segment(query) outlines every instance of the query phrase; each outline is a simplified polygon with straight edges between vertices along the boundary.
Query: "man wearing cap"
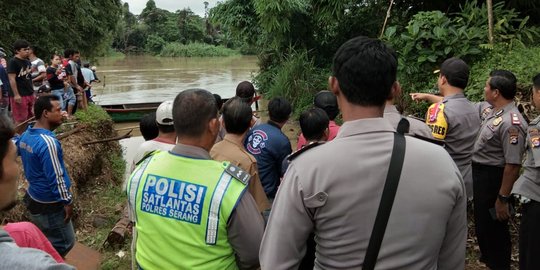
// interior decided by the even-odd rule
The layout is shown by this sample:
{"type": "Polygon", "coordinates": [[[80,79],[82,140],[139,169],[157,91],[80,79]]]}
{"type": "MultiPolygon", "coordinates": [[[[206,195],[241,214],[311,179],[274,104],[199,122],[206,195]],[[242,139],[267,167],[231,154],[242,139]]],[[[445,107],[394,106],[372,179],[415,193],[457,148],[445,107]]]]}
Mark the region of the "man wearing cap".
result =
{"type": "MultiPolygon", "coordinates": [[[[340,126],[335,123],[335,119],[339,113],[339,110],[336,97],[333,93],[327,90],[322,90],[315,95],[313,103],[316,108],[320,108],[327,113],[329,119],[328,130],[327,142],[333,140],[337,135],[340,126]]],[[[301,133],[298,139],[297,150],[303,149],[301,148],[307,144],[305,136],[301,133]]]]}
{"type": "Polygon", "coordinates": [[[179,93],[174,101],[173,112],[174,126],[179,140],[172,150],[156,153],[143,160],[130,177],[127,192],[138,237],[136,242],[137,250],[135,257],[139,269],[256,269],[259,264],[258,253],[264,228],[264,221],[250,193],[246,191],[251,176],[244,171],[228,162],[219,162],[211,159],[209,152],[214,143],[220,126],[214,97],[210,92],[200,89],[189,89],[179,93]]]}
{"type": "Polygon", "coordinates": [[[444,141],[446,149],[460,170],[466,186],[468,199],[472,199],[473,195],[473,188],[472,171],[471,167],[474,144],[480,125],[480,118],[474,105],[468,101],[464,94],[464,90],[468,84],[469,74],[469,67],[464,61],[458,58],[449,58],[442,63],[437,82],[439,90],[443,97],[429,94],[419,93],[411,93],[412,100],[426,100],[433,103],[429,108],[426,117],[426,123],[431,129],[433,138],[444,141]]]}
{"type": "Polygon", "coordinates": [[[481,115],[482,121],[480,131],[474,145],[473,163],[472,167],[474,186],[474,203],[475,229],[481,254],[480,261],[484,262],[491,269],[510,269],[511,255],[511,240],[509,231],[508,220],[511,215],[511,202],[509,198],[513,185],[518,177],[526,142],[525,143],[526,131],[528,126],[513,101],[516,93],[516,87],[517,80],[514,74],[506,70],[494,70],[490,74],[484,89],[485,102],[477,104],[477,113],[481,115]]]}
{"type": "MultiPolygon", "coordinates": [[[[336,138],[332,141],[305,151],[292,160],[276,197],[261,247],[261,269],[297,269],[306,251],[306,241],[310,233],[314,233],[317,244],[314,269],[361,269],[364,265],[364,260],[376,218],[393,150],[395,128],[383,117],[385,102],[397,85],[397,55],[381,41],[365,37],[356,37],[343,44],[336,53],[333,60],[332,75],[329,79],[329,87],[336,96],[344,122],[336,138]]],[[[439,146],[405,135],[405,144],[403,164],[395,197],[376,262],[376,269],[464,269],[467,231],[465,189],[459,171],[446,151],[439,146]]]]}
{"type": "MultiPolygon", "coordinates": [[[[237,85],[235,98],[237,97],[250,106],[260,98],[260,97],[256,95],[255,89],[252,83],[248,81],[242,81],[237,85]]],[[[220,116],[221,128],[216,140],[216,143],[220,141],[225,137],[226,131],[223,124],[223,118],[220,116]]],[[[256,117],[253,113],[251,127],[261,124],[260,118],[256,117]]]]}
{"type": "Polygon", "coordinates": [[[165,101],[159,105],[156,111],[156,121],[159,132],[158,137],[144,142],[140,145],[135,154],[133,160],[131,172],[135,169],[136,165],[144,156],[153,151],[158,150],[167,151],[173,148],[176,143],[176,135],[173,123],[173,114],[172,116],[173,101],[165,101]]]}
{"type": "Polygon", "coordinates": [[[34,91],[32,86],[31,73],[31,64],[28,59],[30,44],[24,40],[18,40],[13,43],[13,48],[15,52],[15,56],[9,61],[8,68],[8,75],[10,82],[11,90],[9,93],[13,119],[16,124],[21,123],[34,116],[32,108],[35,100],[34,91]]]}

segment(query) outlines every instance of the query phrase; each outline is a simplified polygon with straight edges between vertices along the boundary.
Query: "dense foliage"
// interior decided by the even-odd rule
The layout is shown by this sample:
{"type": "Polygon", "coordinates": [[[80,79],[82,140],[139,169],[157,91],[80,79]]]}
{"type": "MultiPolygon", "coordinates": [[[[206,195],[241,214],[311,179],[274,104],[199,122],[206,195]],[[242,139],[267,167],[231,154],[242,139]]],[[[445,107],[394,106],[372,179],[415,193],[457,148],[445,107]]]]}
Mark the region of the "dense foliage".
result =
{"type": "MultiPolygon", "coordinates": [[[[333,54],[342,43],[351,38],[360,35],[379,37],[391,1],[335,0],[290,0],[286,1],[264,0],[229,0],[217,5],[210,13],[212,20],[232,38],[251,45],[256,49],[259,59],[260,72],[255,79],[260,91],[270,96],[284,95],[293,101],[297,110],[309,105],[312,94],[324,87],[328,77],[333,54]]],[[[500,53],[495,46],[488,43],[487,33],[488,23],[485,1],[427,1],[395,0],[383,38],[398,51],[400,62],[400,80],[406,93],[413,91],[431,91],[437,77],[432,73],[444,59],[454,56],[463,57],[471,66],[494,53],[500,53]]],[[[507,51],[525,48],[539,41],[538,19],[540,12],[534,1],[510,1],[506,3],[495,0],[494,10],[495,28],[495,44],[507,51]],[[535,16],[530,18],[521,14],[516,9],[535,16]]],[[[412,111],[424,111],[423,107],[417,107],[404,95],[403,107],[412,111]]]]}
{"type": "MultiPolygon", "coordinates": [[[[187,46],[179,46],[179,44],[185,44],[194,43],[198,44],[203,43],[210,45],[231,45],[224,42],[222,36],[210,23],[207,17],[203,18],[194,13],[189,9],[184,9],[171,12],[157,7],[153,0],[149,0],[140,15],[134,15],[129,10],[129,6],[126,2],[122,8],[122,18],[117,25],[116,34],[112,45],[114,49],[124,52],[147,52],[156,55],[169,55],[188,56],[191,54],[177,53],[180,48],[190,48],[192,53],[194,49],[199,48],[203,50],[194,53],[194,55],[203,56],[212,56],[215,54],[205,55],[206,52],[225,51],[220,49],[210,50],[208,46],[201,46],[197,45],[187,46]]],[[[206,8],[208,3],[204,2],[206,8]]]]}
{"type": "Polygon", "coordinates": [[[104,53],[110,46],[113,34],[121,13],[121,0],[48,0],[46,3],[42,1],[22,1],[2,0],[0,4],[0,9],[3,13],[0,17],[0,46],[7,50],[12,48],[12,43],[18,39],[25,39],[37,47],[37,55],[47,55],[55,51],[62,51],[67,48],[77,48],[86,56],[94,56],[104,53]]]}

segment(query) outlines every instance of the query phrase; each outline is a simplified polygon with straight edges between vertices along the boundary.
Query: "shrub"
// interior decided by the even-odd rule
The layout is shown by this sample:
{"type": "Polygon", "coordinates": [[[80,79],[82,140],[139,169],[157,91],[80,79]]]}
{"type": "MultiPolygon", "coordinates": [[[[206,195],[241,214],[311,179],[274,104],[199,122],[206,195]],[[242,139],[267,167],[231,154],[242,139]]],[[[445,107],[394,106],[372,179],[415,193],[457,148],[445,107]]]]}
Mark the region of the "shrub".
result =
{"type": "Polygon", "coordinates": [[[173,42],[165,45],[161,51],[160,56],[175,57],[209,57],[230,56],[237,55],[240,53],[238,51],[221,46],[217,46],[201,43],[194,43],[184,44],[173,42]]]}

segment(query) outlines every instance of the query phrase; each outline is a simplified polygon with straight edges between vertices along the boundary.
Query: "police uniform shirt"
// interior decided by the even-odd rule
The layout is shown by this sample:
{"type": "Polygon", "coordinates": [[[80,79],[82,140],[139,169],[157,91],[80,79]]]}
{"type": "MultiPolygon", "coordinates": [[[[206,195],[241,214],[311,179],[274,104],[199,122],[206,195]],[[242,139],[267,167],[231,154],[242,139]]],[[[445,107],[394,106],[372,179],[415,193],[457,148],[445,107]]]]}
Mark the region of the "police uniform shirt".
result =
{"type": "Polygon", "coordinates": [[[540,116],[531,122],[528,128],[526,142],[526,158],[523,164],[524,169],[522,174],[514,185],[512,192],[526,197],[537,202],[540,202],[540,116]]]}
{"type": "Polygon", "coordinates": [[[435,122],[435,117],[429,113],[434,113],[429,110],[426,118],[426,123],[432,127],[434,137],[438,139],[444,140],[446,149],[460,170],[464,180],[467,189],[468,197],[472,197],[472,158],[474,147],[474,143],[479,131],[481,121],[474,104],[467,100],[464,94],[460,93],[453,95],[444,97],[440,103],[432,105],[432,107],[437,106],[442,109],[442,123],[435,122]]]}
{"type": "Polygon", "coordinates": [[[431,130],[425,123],[413,118],[409,117],[405,117],[399,113],[395,105],[386,105],[385,108],[383,117],[389,121],[394,128],[397,128],[399,122],[402,118],[406,118],[409,122],[410,126],[409,127],[409,132],[408,134],[420,136],[426,138],[433,138],[431,130]]]}
{"type": "MultiPolygon", "coordinates": [[[[394,129],[385,118],[373,118],[346,122],[340,129],[337,137],[332,141],[303,153],[292,161],[276,197],[261,247],[260,256],[262,269],[296,269],[306,250],[305,243],[310,233],[315,232],[316,252],[315,269],[360,269],[365,255],[384,185],[393,147],[394,129]]],[[[466,203],[465,188],[459,171],[446,151],[440,146],[407,136],[405,157],[401,177],[378,258],[377,269],[464,269],[467,227],[466,222],[466,203]]]]}
{"type": "Polygon", "coordinates": [[[513,102],[511,102],[501,109],[497,111],[493,110],[491,105],[486,102],[482,102],[477,105],[482,121],[481,129],[474,146],[473,162],[484,165],[503,167],[507,164],[517,164],[521,165],[522,161],[522,157],[525,147],[525,132],[527,128],[527,124],[521,115],[513,102]]]}

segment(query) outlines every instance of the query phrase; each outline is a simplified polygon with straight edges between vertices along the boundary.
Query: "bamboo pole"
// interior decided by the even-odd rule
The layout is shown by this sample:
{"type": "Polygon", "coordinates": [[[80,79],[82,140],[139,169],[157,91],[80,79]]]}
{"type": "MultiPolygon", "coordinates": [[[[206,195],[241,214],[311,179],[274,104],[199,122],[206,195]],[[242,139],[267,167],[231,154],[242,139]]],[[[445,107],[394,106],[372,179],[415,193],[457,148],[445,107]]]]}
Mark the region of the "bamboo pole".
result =
{"type": "Polygon", "coordinates": [[[379,38],[381,38],[383,37],[387,22],[389,18],[391,13],[391,9],[393,5],[394,1],[395,0],[391,0],[389,6],[387,10],[386,16],[381,31],[379,38]]]}
{"type": "Polygon", "coordinates": [[[493,5],[492,0],[487,0],[488,21],[488,39],[490,44],[493,45],[494,41],[493,30],[493,5]]]}

